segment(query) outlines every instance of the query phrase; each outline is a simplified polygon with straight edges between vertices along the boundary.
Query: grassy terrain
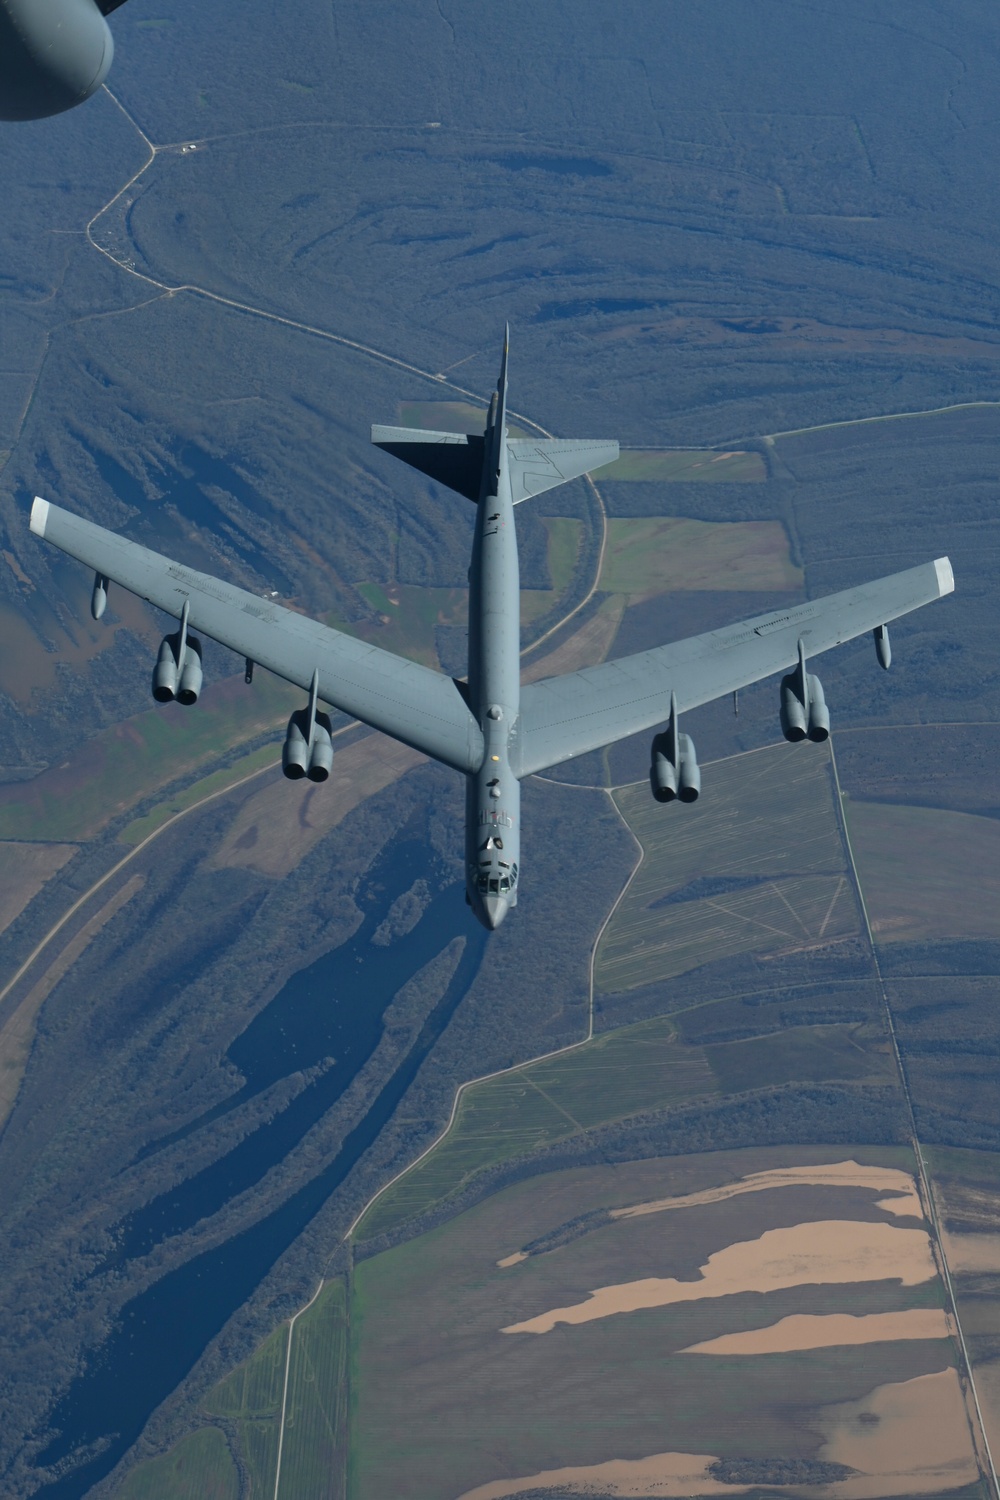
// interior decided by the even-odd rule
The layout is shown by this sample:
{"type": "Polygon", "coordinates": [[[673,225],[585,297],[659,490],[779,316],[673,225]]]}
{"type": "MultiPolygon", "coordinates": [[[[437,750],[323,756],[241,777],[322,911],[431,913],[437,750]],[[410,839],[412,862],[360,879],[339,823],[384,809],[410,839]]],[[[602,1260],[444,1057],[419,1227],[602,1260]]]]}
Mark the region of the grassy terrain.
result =
{"type": "Polygon", "coordinates": [[[634,601],[670,590],[796,590],[802,588],[803,572],[791,563],[786,532],[779,522],[707,522],[667,516],[638,518],[612,517],[608,522],[608,545],[601,573],[600,588],[628,595],[634,601]]]}
{"type": "Polygon", "coordinates": [[[594,479],[618,482],[724,482],[735,483],[760,482],[766,479],[766,468],[760,454],[744,451],[718,452],[702,449],[680,450],[663,450],[632,448],[623,450],[617,462],[595,472],[594,479]]]}
{"type": "Polygon", "coordinates": [[[139,843],[175,815],[207,797],[230,787],[242,779],[279,762],[280,754],[276,745],[266,745],[247,756],[241,758],[229,766],[197,781],[166,802],[157,805],[149,813],[127,825],[120,835],[120,841],[129,844],[139,843]]]}
{"type": "Polygon", "coordinates": [[[996,939],[1000,930],[1000,823],[995,819],[935,808],[888,805],[845,798],[845,814],[874,935],[879,943],[909,943],[948,939],[996,939]]]}
{"type": "Polygon", "coordinates": [[[682,1043],[673,1020],[663,1017],[611,1031],[561,1056],[526,1066],[467,1088],[462,1095],[452,1125],[439,1144],[377,1199],[357,1227],[358,1238],[371,1238],[448,1202],[486,1169],[549,1144],[646,1111],[666,1109],[696,1098],[793,1082],[866,1079],[888,1081],[888,1060],[866,1049],[853,1026],[792,1027],[774,1035],[703,1046],[682,1043]]]}
{"type": "MultiPolygon", "coordinates": [[[[352,1497],[365,1500],[403,1492],[415,1500],[434,1500],[501,1477],[670,1450],[725,1456],[816,1458],[822,1441],[814,1423],[824,1405],[860,1397],[879,1384],[949,1367],[954,1357],[949,1340],[832,1348],[782,1355],[707,1358],[681,1354],[686,1345],[727,1332],[762,1327],[794,1313],[865,1313],[942,1304],[937,1278],[901,1287],[891,1261],[857,1269],[857,1282],[792,1286],[765,1294],[744,1291],[560,1327],[545,1335],[504,1335],[499,1330],[548,1308],[584,1301],[593,1288],[653,1277],[697,1278],[710,1255],[779,1227],[818,1220],[886,1222],[873,1190],[811,1187],[772,1190],[663,1214],[607,1220],[606,1209],[696,1190],[780,1163],[881,1158],[873,1149],[786,1148],[785,1152],[740,1151],[556,1172],[511,1186],[441,1227],[360,1264],[354,1273],[353,1342],[352,1497]],[[505,1269],[497,1264],[521,1246],[553,1237],[553,1247],[505,1269]]],[[[896,1166],[898,1152],[881,1155],[896,1166]]]]}
{"type": "Polygon", "coordinates": [[[286,1352],[287,1329],[283,1324],[255,1352],[209,1392],[202,1402],[205,1413],[228,1420],[248,1479],[250,1493],[246,1500],[262,1500],[272,1494],[278,1445],[280,1413],[286,1352]]]}
{"type": "MultiPolygon", "coordinates": [[[[216,1427],[205,1427],[183,1438],[165,1454],[140,1464],[128,1474],[117,1493],[125,1500],[241,1500],[240,1476],[222,1431],[216,1427]]],[[[254,1491],[254,1500],[261,1493],[254,1491]]]]}
{"type": "Polygon", "coordinates": [[[0,786],[0,839],[82,840],[94,837],[107,823],[160,788],[272,727],[280,725],[301,697],[295,689],[262,672],[250,689],[237,677],[209,685],[195,709],[174,704],[153,708],[82,743],[73,759],[28,782],[0,786]]]}
{"type": "Polygon", "coordinates": [[[778,745],[711,765],[704,772],[702,798],[694,806],[656,804],[644,782],[615,793],[619,808],[643,848],[643,860],[603,936],[595,960],[595,984],[602,992],[617,992],[677,975],[716,959],[745,952],[778,952],[820,946],[858,931],[858,917],[833,804],[828,755],[821,747],[778,745]]]}
{"type": "Polygon", "coordinates": [[[282,1496],[308,1496],[312,1500],[341,1500],[345,1493],[347,1432],[346,1427],[347,1310],[346,1289],[343,1277],[327,1283],[314,1305],[296,1321],[294,1330],[282,1460],[281,1489],[282,1496]]]}

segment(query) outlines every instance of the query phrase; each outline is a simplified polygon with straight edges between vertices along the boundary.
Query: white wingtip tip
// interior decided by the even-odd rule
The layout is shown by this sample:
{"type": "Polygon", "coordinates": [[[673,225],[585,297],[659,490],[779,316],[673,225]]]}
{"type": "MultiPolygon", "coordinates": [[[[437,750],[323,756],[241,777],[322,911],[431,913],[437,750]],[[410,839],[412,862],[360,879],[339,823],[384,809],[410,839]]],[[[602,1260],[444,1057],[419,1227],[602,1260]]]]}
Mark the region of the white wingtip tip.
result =
{"type": "Polygon", "coordinates": [[[955,584],[952,566],[949,558],[944,557],[936,560],[934,564],[938,580],[939,594],[943,596],[954,591],[955,584]]]}
{"type": "Polygon", "coordinates": [[[49,510],[49,502],[41,497],[34,496],[30,517],[30,530],[35,534],[41,537],[45,536],[49,510]]]}

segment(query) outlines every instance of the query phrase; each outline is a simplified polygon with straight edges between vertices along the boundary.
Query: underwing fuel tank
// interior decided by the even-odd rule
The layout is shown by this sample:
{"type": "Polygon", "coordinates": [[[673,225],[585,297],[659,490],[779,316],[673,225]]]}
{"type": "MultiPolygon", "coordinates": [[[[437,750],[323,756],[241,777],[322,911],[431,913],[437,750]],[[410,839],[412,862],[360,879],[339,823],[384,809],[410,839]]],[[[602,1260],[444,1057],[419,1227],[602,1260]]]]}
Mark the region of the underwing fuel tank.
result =
{"type": "MultiPolygon", "coordinates": [[[[61,113],[86,100],[102,85],[111,65],[115,47],[101,8],[92,0],[0,0],[0,119],[10,121],[34,120],[61,113]]],[[[115,8],[108,2],[103,9],[115,8]]]]}

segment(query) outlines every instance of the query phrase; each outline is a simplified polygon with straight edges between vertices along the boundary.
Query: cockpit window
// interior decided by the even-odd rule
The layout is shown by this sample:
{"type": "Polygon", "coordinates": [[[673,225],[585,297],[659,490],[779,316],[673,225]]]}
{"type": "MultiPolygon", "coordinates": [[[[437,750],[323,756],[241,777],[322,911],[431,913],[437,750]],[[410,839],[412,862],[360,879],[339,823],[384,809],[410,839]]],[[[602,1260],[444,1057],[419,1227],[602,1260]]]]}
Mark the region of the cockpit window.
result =
{"type": "Polygon", "coordinates": [[[489,880],[489,889],[491,893],[498,893],[499,889],[499,884],[498,879],[494,878],[489,880]]]}
{"type": "Polygon", "coordinates": [[[510,880],[506,875],[500,878],[499,884],[501,892],[509,891],[510,887],[510,880]]]}

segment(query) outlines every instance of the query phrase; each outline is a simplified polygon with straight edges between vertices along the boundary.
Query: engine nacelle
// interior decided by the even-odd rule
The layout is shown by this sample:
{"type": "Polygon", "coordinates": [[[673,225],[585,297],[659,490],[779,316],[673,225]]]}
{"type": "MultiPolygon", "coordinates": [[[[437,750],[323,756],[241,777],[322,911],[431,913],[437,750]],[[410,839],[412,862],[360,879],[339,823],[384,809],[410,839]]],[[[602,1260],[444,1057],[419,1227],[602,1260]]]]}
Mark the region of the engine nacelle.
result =
{"type": "Polygon", "coordinates": [[[113,60],[114,44],[102,11],[113,9],[116,0],[106,0],[102,8],[92,0],[0,0],[0,120],[32,120],[58,114],[89,98],[103,83],[113,60]]]}
{"type": "Polygon", "coordinates": [[[173,701],[178,683],[178,671],[175,650],[175,637],[168,636],[162,641],[153,674],[152,687],[152,694],[155,700],[162,703],[173,701]]]}
{"type": "Polygon", "coordinates": [[[331,721],[325,713],[317,711],[313,732],[313,741],[309,759],[308,776],[312,782],[321,783],[329,778],[334,754],[331,735],[331,721]]]}
{"type": "Polygon", "coordinates": [[[650,773],[651,787],[654,798],[661,803],[673,801],[677,796],[678,785],[677,772],[669,756],[665,742],[668,736],[656,736],[653,742],[650,773]]]}
{"type": "Polygon", "coordinates": [[[780,718],[783,735],[789,742],[797,743],[808,737],[812,742],[820,743],[828,739],[830,731],[830,716],[821,682],[814,674],[805,674],[804,679],[807,687],[805,704],[800,695],[800,677],[797,673],[783,677],[781,684],[780,718]]]}
{"type": "Polygon", "coordinates": [[[288,722],[282,753],[282,772],[288,779],[297,780],[306,776],[309,766],[308,724],[307,715],[298,709],[291,716],[288,722]]]}
{"type": "Polygon", "coordinates": [[[689,736],[678,732],[678,716],[675,696],[671,695],[671,718],[667,729],[654,738],[651,749],[650,783],[654,798],[662,804],[678,799],[689,803],[697,800],[701,789],[701,778],[694,745],[689,736]]]}
{"type": "Polygon", "coordinates": [[[680,756],[678,795],[681,802],[692,803],[698,799],[701,789],[701,775],[693,742],[688,735],[681,733],[678,737],[680,756]]]}
{"type": "Polygon", "coordinates": [[[808,738],[815,743],[821,743],[829,739],[830,727],[830,717],[821,683],[815,675],[809,675],[808,738]]]}
{"type": "Polygon", "coordinates": [[[184,666],[179,677],[176,693],[176,699],[181,705],[190,706],[197,701],[203,685],[203,671],[201,657],[201,642],[195,638],[188,635],[184,666]]]}
{"type": "Polygon", "coordinates": [[[807,711],[799,695],[797,678],[794,674],[782,678],[780,694],[780,722],[783,735],[790,742],[795,743],[804,740],[807,734],[807,711]]]}
{"type": "Polygon", "coordinates": [[[175,700],[186,706],[193,705],[197,700],[203,684],[203,672],[201,660],[201,642],[185,631],[165,637],[160,646],[152,680],[152,695],[157,702],[165,703],[175,700]],[[184,639],[183,658],[183,667],[178,667],[178,654],[180,650],[182,634],[184,639]]]}

